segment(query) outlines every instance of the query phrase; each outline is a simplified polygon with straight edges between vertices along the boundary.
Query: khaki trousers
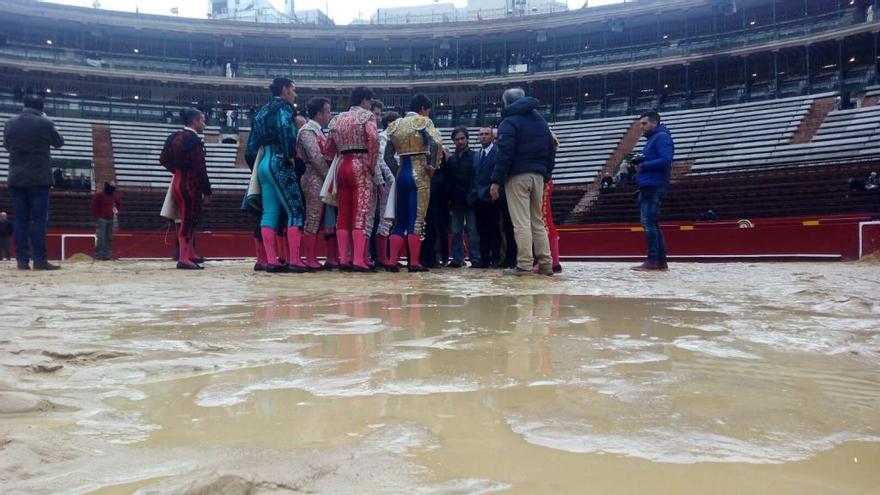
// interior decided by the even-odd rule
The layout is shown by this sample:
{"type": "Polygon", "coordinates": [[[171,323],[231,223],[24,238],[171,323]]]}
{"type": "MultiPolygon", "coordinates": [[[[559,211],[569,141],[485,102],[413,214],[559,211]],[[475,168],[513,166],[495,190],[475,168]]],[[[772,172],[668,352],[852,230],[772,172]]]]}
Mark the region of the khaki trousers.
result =
{"type": "Polygon", "coordinates": [[[511,176],[506,180],[505,187],[508,207],[514,228],[514,234],[517,246],[517,266],[524,270],[531,270],[534,257],[538,259],[540,265],[551,266],[551,259],[548,235],[543,218],[543,204],[544,182],[542,175],[532,173],[511,176]]]}

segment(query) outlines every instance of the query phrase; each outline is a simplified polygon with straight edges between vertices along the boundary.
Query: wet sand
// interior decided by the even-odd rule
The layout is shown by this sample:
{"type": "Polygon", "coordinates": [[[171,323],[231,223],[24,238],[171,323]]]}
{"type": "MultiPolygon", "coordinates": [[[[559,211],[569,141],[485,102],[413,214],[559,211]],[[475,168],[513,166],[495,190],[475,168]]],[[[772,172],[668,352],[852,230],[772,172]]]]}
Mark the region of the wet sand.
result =
{"type": "Polygon", "coordinates": [[[205,272],[177,272],[170,263],[147,262],[67,263],[59,273],[17,272],[12,264],[0,266],[0,484],[4,493],[74,493],[567,494],[758,494],[866,494],[880,490],[880,263],[814,264],[676,264],[669,273],[635,273],[624,264],[569,264],[559,277],[508,278],[495,271],[441,269],[428,274],[366,275],[320,274],[272,276],[253,272],[245,262],[208,262],[205,272]]]}

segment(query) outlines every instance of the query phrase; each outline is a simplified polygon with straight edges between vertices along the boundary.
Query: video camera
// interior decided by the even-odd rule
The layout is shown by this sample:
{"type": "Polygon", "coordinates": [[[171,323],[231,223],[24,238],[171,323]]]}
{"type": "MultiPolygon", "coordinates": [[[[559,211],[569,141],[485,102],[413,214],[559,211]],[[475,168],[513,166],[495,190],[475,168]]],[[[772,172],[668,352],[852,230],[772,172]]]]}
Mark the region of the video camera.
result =
{"type": "Polygon", "coordinates": [[[632,152],[624,155],[624,161],[627,165],[626,169],[627,173],[633,176],[637,173],[637,166],[645,161],[645,157],[642,153],[632,152]]]}

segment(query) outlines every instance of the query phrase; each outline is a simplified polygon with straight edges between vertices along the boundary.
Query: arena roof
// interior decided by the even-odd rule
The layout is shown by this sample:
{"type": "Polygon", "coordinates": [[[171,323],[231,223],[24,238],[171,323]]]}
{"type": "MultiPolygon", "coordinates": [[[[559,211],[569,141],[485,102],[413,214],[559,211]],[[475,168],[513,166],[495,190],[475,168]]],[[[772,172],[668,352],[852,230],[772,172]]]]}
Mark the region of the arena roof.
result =
{"type": "Polygon", "coordinates": [[[316,38],[337,39],[341,36],[356,39],[382,39],[415,37],[422,38],[474,36],[531,30],[552,29],[576,26],[592,22],[601,22],[614,18],[631,17],[703,7],[711,7],[715,3],[710,0],[645,0],[638,2],[586,8],[562,13],[540,14],[521,17],[474,21],[453,22],[440,24],[319,26],[314,25],[262,23],[222,20],[180,18],[169,16],[111,11],[33,1],[0,0],[0,9],[21,16],[112,27],[174,31],[186,33],[218,34],[218,28],[223,29],[223,35],[284,37],[294,39],[312,39],[316,38]]]}

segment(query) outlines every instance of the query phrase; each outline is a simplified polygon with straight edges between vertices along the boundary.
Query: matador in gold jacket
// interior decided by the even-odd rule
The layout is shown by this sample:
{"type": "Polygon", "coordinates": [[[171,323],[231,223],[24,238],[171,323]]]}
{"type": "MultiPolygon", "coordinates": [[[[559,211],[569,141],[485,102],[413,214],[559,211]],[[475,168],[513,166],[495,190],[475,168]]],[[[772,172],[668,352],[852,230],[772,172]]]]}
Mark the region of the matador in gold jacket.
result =
{"type": "Polygon", "coordinates": [[[404,117],[389,124],[387,131],[388,141],[385,151],[385,159],[392,171],[397,169],[395,218],[396,222],[391,238],[390,266],[396,267],[405,238],[409,248],[409,272],[427,271],[419,262],[424,221],[429,202],[431,176],[439,168],[443,158],[442,138],[430,119],[432,103],[428,97],[422,94],[416,94],[412,99],[409,112],[404,117]],[[399,156],[399,168],[394,159],[395,154],[399,156]]]}

